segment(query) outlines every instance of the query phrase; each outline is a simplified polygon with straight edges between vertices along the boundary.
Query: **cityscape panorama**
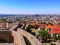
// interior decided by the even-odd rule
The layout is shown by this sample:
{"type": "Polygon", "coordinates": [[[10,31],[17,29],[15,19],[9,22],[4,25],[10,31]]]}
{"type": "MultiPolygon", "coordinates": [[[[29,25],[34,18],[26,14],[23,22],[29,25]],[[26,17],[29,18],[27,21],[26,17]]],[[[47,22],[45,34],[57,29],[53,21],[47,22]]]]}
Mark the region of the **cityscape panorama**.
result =
{"type": "Polygon", "coordinates": [[[60,0],[0,0],[0,45],[60,45],[60,0]]]}

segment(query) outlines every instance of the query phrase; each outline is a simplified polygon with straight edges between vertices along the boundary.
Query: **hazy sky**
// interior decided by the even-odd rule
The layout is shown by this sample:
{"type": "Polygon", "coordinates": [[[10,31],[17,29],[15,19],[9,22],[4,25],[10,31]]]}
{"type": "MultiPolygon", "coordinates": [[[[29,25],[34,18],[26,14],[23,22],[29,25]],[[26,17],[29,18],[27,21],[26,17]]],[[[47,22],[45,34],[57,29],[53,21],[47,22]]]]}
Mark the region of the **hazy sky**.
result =
{"type": "Polygon", "coordinates": [[[5,14],[60,14],[60,0],[0,0],[0,13],[5,14]]]}

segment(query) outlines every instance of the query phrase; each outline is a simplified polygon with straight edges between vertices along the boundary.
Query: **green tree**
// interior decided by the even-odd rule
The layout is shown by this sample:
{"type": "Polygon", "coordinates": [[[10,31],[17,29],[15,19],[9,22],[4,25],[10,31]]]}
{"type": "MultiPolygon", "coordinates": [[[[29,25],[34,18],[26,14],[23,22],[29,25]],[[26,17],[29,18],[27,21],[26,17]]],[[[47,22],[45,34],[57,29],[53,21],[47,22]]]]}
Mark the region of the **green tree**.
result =
{"type": "Polygon", "coordinates": [[[42,35],[42,38],[46,39],[49,35],[47,31],[44,29],[42,29],[38,32],[41,37],[42,35]]]}
{"type": "Polygon", "coordinates": [[[56,41],[58,39],[55,33],[53,36],[54,41],[55,40],[56,41]]]}
{"type": "Polygon", "coordinates": [[[40,36],[41,36],[44,43],[47,43],[51,41],[49,41],[51,37],[48,32],[48,31],[43,28],[44,29],[42,29],[38,32],[40,36]]]}
{"type": "Polygon", "coordinates": [[[34,25],[33,28],[38,29],[38,25],[34,25]]]}
{"type": "Polygon", "coordinates": [[[38,29],[38,25],[35,24],[34,26],[30,25],[28,26],[31,28],[38,29]]]}
{"type": "Polygon", "coordinates": [[[6,24],[7,20],[3,18],[1,20],[4,24],[5,22],[6,24]]]}
{"type": "Polygon", "coordinates": [[[19,19],[17,18],[14,20],[19,21],[19,19]]]}
{"type": "Polygon", "coordinates": [[[60,34],[58,34],[58,40],[60,40],[60,34]]]}

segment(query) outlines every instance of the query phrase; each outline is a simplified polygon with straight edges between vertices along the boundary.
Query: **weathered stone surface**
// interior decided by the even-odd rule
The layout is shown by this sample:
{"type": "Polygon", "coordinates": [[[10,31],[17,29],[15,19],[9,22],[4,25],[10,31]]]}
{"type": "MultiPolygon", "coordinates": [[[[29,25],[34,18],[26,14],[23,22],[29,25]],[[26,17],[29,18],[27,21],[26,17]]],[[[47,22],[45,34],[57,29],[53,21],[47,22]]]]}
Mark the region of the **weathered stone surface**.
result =
{"type": "Polygon", "coordinates": [[[12,43],[14,39],[13,40],[12,32],[8,30],[0,30],[0,43],[6,43],[7,42],[12,43]],[[7,39],[8,39],[8,40],[7,41],[7,39]]]}
{"type": "MultiPolygon", "coordinates": [[[[10,29],[12,32],[12,34],[14,38],[14,44],[17,45],[26,45],[23,37],[24,36],[28,39],[31,44],[32,45],[40,45],[39,41],[32,35],[29,33],[19,28],[18,30],[17,28],[17,31],[12,30],[17,27],[17,25],[15,26],[11,29],[10,29]]],[[[27,43],[28,43],[28,42],[27,41],[27,43]]]]}
{"type": "Polygon", "coordinates": [[[14,45],[27,45],[25,43],[22,35],[15,31],[12,31],[12,34],[14,38],[14,45]]]}
{"type": "Polygon", "coordinates": [[[0,43],[0,45],[13,45],[13,43],[0,43]]]}
{"type": "Polygon", "coordinates": [[[21,29],[18,29],[17,32],[22,35],[24,36],[30,41],[31,45],[40,45],[39,41],[32,35],[29,33],[21,29]]]}

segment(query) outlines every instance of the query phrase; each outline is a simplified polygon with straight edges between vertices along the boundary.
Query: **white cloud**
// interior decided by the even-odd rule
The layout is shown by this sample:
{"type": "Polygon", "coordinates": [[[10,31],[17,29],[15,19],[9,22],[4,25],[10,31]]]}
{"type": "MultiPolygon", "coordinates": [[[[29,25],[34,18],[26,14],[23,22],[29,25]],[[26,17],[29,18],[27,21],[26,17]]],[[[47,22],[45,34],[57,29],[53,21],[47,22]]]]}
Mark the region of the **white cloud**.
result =
{"type": "Polygon", "coordinates": [[[4,14],[60,14],[60,13],[59,13],[60,9],[55,9],[57,8],[53,9],[55,8],[51,9],[53,8],[49,9],[45,8],[46,9],[41,8],[43,9],[31,9],[33,8],[29,9],[17,8],[8,7],[2,6],[0,8],[0,13],[4,14]]]}

